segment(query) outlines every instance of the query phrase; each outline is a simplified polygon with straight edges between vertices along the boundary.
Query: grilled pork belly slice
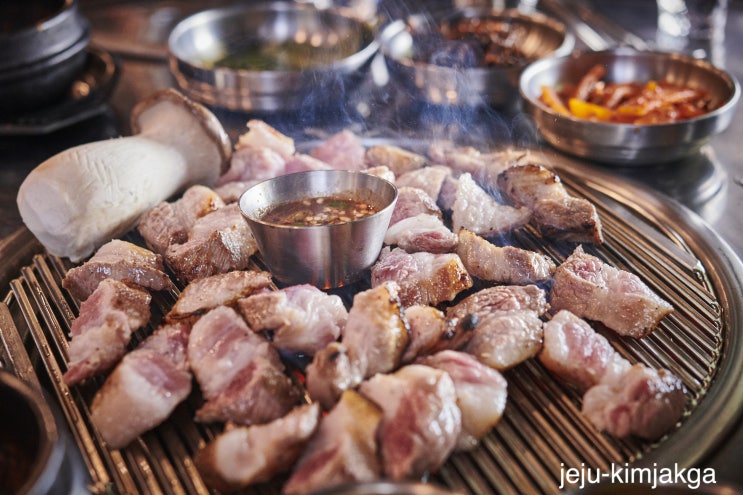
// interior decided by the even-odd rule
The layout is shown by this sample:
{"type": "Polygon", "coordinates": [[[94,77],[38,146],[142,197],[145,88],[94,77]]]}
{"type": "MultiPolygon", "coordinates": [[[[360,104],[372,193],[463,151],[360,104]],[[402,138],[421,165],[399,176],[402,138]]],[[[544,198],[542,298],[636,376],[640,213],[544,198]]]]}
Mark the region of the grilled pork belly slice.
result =
{"type": "Polygon", "coordinates": [[[399,189],[410,187],[422,190],[431,198],[435,201],[438,199],[443,185],[446,178],[451,176],[452,172],[449,167],[441,165],[433,165],[404,173],[396,178],[395,183],[399,189]]]}
{"type": "Polygon", "coordinates": [[[552,319],[544,324],[544,345],[539,357],[544,366],[556,374],[562,380],[575,387],[582,392],[599,383],[605,375],[618,375],[630,368],[630,362],[620,356],[605,337],[598,333],[584,320],[567,310],[559,310],[552,319]]]}
{"type": "Polygon", "coordinates": [[[538,354],[543,344],[543,322],[535,311],[527,310],[518,310],[489,315],[479,319],[473,331],[468,332],[469,338],[461,350],[471,354],[481,362],[496,370],[503,371],[509,369],[538,354]]]}
{"type": "Polygon", "coordinates": [[[410,339],[408,325],[405,319],[398,294],[399,287],[393,282],[385,282],[370,289],[357,293],[354,297],[343,334],[342,342],[348,349],[352,359],[360,360],[365,379],[377,373],[385,373],[393,370],[399,365],[410,339]]]}
{"type": "Polygon", "coordinates": [[[362,170],[362,172],[371,175],[384,179],[394,184],[395,182],[395,174],[390,168],[386,166],[381,165],[379,166],[369,167],[369,168],[362,170]]]}
{"type": "Polygon", "coordinates": [[[462,227],[476,234],[488,237],[489,236],[501,235],[526,225],[530,221],[531,211],[526,207],[514,207],[500,203],[477,184],[468,172],[459,176],[455,200],[452,209],[452,230],[457,233],[462,227]]]}
{"type": "Polygon", "coordinates": [[[455,305],[447,309],[447,317],[451,319],[456,318],[460,319],[470,315],[475,315],[481,319],[492,314],[514,311],[529,310],[536,312],[539,317],[549,309],[545,291],[536,285],[528,285],[522,286],[510,285],[508,286],[493,286],[478,291],[468,296],[455,305]]]}
{"type": "Polygon", "coordinates": [[[194,185],[187,189],[179,200],[171,202],[164,201],[155,206],[144,214],[140,220],[137,229],[143,238],[148,248],[162,256],[170,245],[185,243],[188,239],[188,233],[197,219],[224,206],[225,202],[213,189],[200,185],[194,185]]]}
{"type": "Polygon", "coordinates": [[[532,211],[531,223],[545,236],[576,242],[589,242],[599,244],[603,242],[600,219],[593,204],[585,199],[570,196],[558,176],[543,166],[532,164],[510,167],[499,175],[497,180],[498,188],[507,200],[516,207],[525,207],[532,211]]]}
{"type": "Polygon", "coordinates": [[[234,270],[242,270],[247,268],[251,256],[257,252],[257,244],[247,223],[243,218],[237,202],[223,207],[197,220],[189,233],[189,240],[182,244],[170,246],[166,253],[166,260],[179,280],[186,282],[234,270]]]}
{"type": "Polygon", "coordinates": [[[636,364],[612,379],[604,378],[599,384],[589,389],[584,396],[582,411],[597,428],[619,437],[634,435],[650,440],[657,439],[674,427],[681,417],[685,407],[685,388],[679,378],[664,369],[656,370],[640,364],[636,364]]]}
{"type": "Polygon", "coordinates": [[[230,166],[227,172],[220,177],[217,182],[217,186],[221,186],[232,182],[243,181],[264,180],[272,178],[286,173],[286,160],[280,153],[268,148],[243,147],[236,149],[232,156],[230,166]]]}
{"type": "Polygon", "coordinates": [[[443,211],[452,212],[456,199],[458,188],[458,179],[451,175],[447,175],[442,183],[439,195],[437,199],[437,204],[443,211]]]}
{"type": "Polygon", "coordinates": [[[161,326],[138,347],[126,355],[116,367],[92,400],[90,419],[110,448],[123,448],[138,436],[163,422],[172,412],[191,392],[192,376],[189,370],[186,349],[190,328],[186,323],[179,323],[161,326]]]}
{"type": "Polygon", "coordinates": [[[389,227],[384,238],[384,243],[388,245],[395,245],[409,253],[418,252],[425,252],[437,254],[452,252],[456,249],[459,237],[446,227],[440,217],[424,213],[415,216],[406,218],[397,222],[389,227]]]}
{"type": "Polygon", "coordinates": [[[305,448],[320,423],[320,407],[316,404],[307,404],[295,408],[285,416],[264,425],[231,428],[220,434],[197,453],[194,460],[199,472],[209,486],[223,493],[232,492],[253,484],[267,482],[279,474],[290,470],[305,448]]]}
{"type": "Polygon", "coordinates": [[[312,400],[319,402],[324,410],[329,410],[337,403],[344,391],[356,388],[364,379],[366,361],[358,359],[350,355],[348,348],[342,342],[333,342],[315,354],[311,363],[306,367],[305,376],[307,392],[312,400]]]}
{"type": "Polygon", "coordinates": [[[520,163],[528,156],[525,152],[508,149],[500,151],[484,152],[469,146],[457,146],[447,141],[434,141],[429,147],[428,154],[434,162],[447,166],[457,175],[468,173],[486,188],[495,189],[498,175],[503,171],[520,163]]]}
{"type": "Polygon", "coordinates": [[[478,443],[500,420],[506,405],[507,395],[507,383],[504,377],[497,371],[481,363],[468,353],[446,350],[430,356],[422,357],[417,362],[446,372],[453,380],[459,408],[462,414],[462,431],[457,443],[457,449],[462,450],[468,450],[476,447],[478,443]]]}
{"type": "Polygon", "coordinates": [[[79,316],[72,321],[68,368],[63,377],[66,384],[71,385],[111,369],[125,354],[133,332],[147,324],[151,316],[150,307],[151,295],[146,291],[128,286],[124,283],[114,279],[103,279],[90,297],[81,304],[79,316]]]}
{"type": "Polygon", "coordinates": [[[451,301],[462,291],[468,289],[472,286],[472,279],[458,256],[452,253],[436,254],[424,252],[408,253],[400,248],[384,248],[377,262],[371,268],[371,281],[373,288],[387,281],[395,281],[400,287],[399,296],[404,308],[417,304],[436,305],[445,301],[451,301]]]}
{"type": "Polygon", "coordinates": [[[344,129],[329,138],[312,149],[309,154],[313,157],[328,164],[334,169],[360,171],[368,167],[365,159],[366,149],[361,142],[360,138],[348,129],[344,129]]]}
{"type": "Polygon", "coordinates": [[[455,332],[455,322],[447,318],[443,311],[428,305],[414,305],[405,309],[405,317],[408,322],[410,331],[410,341],[402,359],[402,363],[410,363],[420,356],[431,354],[437,350],[443,341],[447,341],[455,332]]]}
{"type": "Polygon", "coordinates": [[[530,284],[550,279],[555,269],[555,263],[547,256],[539,253],[511,246],[498,246],[466,229],[460,229],[458,236],[457,252],[469,274],[482,280],[504,284],[530,284]]]}
{"type": "Polygon", "coordinates": [[[85,300],[91,295],[101,281],[108,278],[119,280],[131,285],[157,291],[172,288],[173,283],[164,271],[163,261],[161,256],[145,248],[140,247],[130,242],[114,239],[100,247],[90,259],[81,265],[69,270],[62,281],[62,286],[78,299],[85,300]]]}
{"type": "Polygon", "coordinates": [[[302,153],[295,153],[291,158],[287,159],[285,173],[291,173],[318,170],[328,170],[333,168],[328,164],[310,155],[302,153]]]}
{"type": "Polygon", "coordinates": [[[248,130],[240,135],[234,149],[239,150],[245,148],[261,149],[262,148],[269,149],[277,153],[287,160],[295,154],[295,145],[293,139],[283,134],[265,122],[259,119],[251,119],[246,123],[248,130]]]}
{"type": "Polygon", "coordinates": [[[176,319],[197,316],[221,305],[230,305],[241,299],[268,289],[272,283],[272,277],[269,272],[248,270],[238,270],[215,275],[194,281],[185,287],[168,314],[167,318],[176,319]]]}
{"type": "Polygon", "coordinates": [[[574,251],[555,271],[553,286],[550,293],[550,304],[555,310],[566,309],[583,318],[598,321],[621,335],[637,338],[645,337],[656,328],[662,319],[673,311],[673,307],[649,288],[637,275],[608,265],[598,258],[584,252],[582,247],[578,246],[574,251]]]}
{"type": "Polygon", "coordinates": [[[441,218],[442,214],[434,199],[421,189],[410,187],[404,187],[398,186],[398,198],[391,218],[390,225],[393,225],[401,220],[421,214],[427,214],[441,218]]]}
{"type": "Polygon", "coordinates": [[[259,180],[254,180],[250,181],[236,181],[227,183],[214,189],[216,193],[222,200],[226,204],[238,202],[241,195],[251,187],[259,182],[259,180]]]}
{"type": "Polygon", "coordinates": [[[339,338],[348,318],[348,312],[339,296],[327,294],[314,286],[305,284],[287,287],[278,291],[267,292],[253,295],[238,301],[238,308],[250,327],[253,331],[269,333],[274,346],[282,350],[294,353],[302,353],[311,356],[339,338]]]}
{"type": "Polygon", "coordinates": [[[319,490],[349,483],[373,481],[380,479],[382,475],[382,467],[379,459],[377,445],[377,431],[382,418],[382,413],[379,407],[356,392],[350,390],[343,393],[338,403],[322,419],[318,429],[298,461],[290,477],[283,488],[284,495],[302,495],[319,490]]]}
{"type": "Polygon", "coordinates": [[[448,373],[431,367],[417,364],[409,364],[390,374],[378,374],[359,385],[359,392],[377,404],[384,411],[378,435],[379,443],[385,476],[393,480],[419,479],[425,474],[440,467],[456,447],[462,431],[462,413],[458,406],[455,385],[448,373]]]}
{"type": "Polygon", "coordinates": [[[365,155],[366,165],[368,168],[378,166],[386,166],[397,176],[401,175],[405,173],[420,169],[426,165],[427,161],[426,157],[411,151],[392,145],[378,145],[370,147],[366,150],[365,155]]]}

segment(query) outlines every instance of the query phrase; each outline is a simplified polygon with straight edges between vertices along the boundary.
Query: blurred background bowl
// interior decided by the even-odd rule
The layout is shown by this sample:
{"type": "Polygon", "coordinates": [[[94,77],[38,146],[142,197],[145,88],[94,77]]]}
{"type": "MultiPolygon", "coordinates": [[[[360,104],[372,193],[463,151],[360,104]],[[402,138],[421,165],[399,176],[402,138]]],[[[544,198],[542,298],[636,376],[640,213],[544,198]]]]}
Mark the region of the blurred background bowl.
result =
{"type": "Polygon", "coordinates": [[[521,75],[520,88],[526,112],[531,115],[538,130],[545,140],[557,149],[576,156],[610,164],[635,165],[648,165],[677,160],[694,154],[715,135],[723,131],[729,126],[740,97],[740,85],[733,76],[703,60],[687,57],[676,53],[636,51],[626,47],[606,51],[577,53],[569,56],[544,59],[531,64],[521,75]],[[618,83],[662,81],[707,91],[716,109],[698,117],[669,123],[649,124],[628,124],[593,121],[559,114],[540,100],[543,85],[557,90],[568,85],[575,85],[597,63],[606,67],[605,81],[618,83]]]}
{"type": "Polygon", "coordinates": [[[523,69],[531,61],[555,54],[568,54],[574,49],[575,38],[561,22],[540,13],[521,13],[514,9],[499,11],[477,8],[465,8],[445,15],[415,14],[403,20],[392,21],[381,30],[380,45],[391,79],[402,83],[415,98],[431,104],[472,106],[486,104],[498,107],[507,106],[518,100],[518,80],[523,69]],[[479,32],[478,37],[466,36],[466,40],[452,39],[462,26],[479,32]],[[492,40],[486,48],[480,40],[487,36],[492,40]],[[485,57],[489,51],[491,60],[486,64],[485,57]]]}
{"type": "Polygon", "coordinates": [[[83,70],[87,55],[85,50],[90,38],[90,28],[88,22],[79,13],[77,0],[25,0],[21,2],[0,1],[0,112],[15,114],[43,107],[59,100],[70,87],[74,79],[83,70]]]}
{"type": "Polygon", "coordinates": [[[320,170],[288,174],[264,181],[248,189],[240,198],[239,205],[257,242],[264,261],[275,278],[288,285],[308,283],[324,289],[348,285],[358,280],[362,275],[378,258],[397,198],[397,189],[388,181],[365,173],[333,170],[320,170]],[[350,198],[368,202],[380,209],[376,213],[350,222],[315,226],[290,226],[267,223],[262,218],[272,207],[285,202],[327,196],[350,198]]]}
{"type": "Polygon", "coordinates": [[[342,99],[344,93],[360,83],[378,46],[371,27],[361,21],[332,10],[318,9],[310,5],[288,2],[248,3],[202,11],[183,20],[173,29],[168,39],[170,69],[181,89],[190,97],[208,105],[239,111],[262,112],[294,110],[308,105],[321,106],[342,99]]]}

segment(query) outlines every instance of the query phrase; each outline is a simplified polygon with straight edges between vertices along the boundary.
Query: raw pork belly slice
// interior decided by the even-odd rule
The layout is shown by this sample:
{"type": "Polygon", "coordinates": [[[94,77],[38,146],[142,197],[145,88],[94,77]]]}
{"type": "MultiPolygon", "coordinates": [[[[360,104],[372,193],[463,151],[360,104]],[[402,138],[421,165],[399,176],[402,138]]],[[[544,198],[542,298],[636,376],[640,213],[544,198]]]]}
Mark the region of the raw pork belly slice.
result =
{"type": "Polygon", "coordinates": [[[605,337],[598,333],[585,321],[569,311],[561,309],[551,320],[544,324],[544,342],[543,349],[539,356],[540,361],[564,381],[575,387],[582,392],[599,383],[605,375],[620,375],[630,367],[630,363],[619,355],[605,337]]]}
{"type": "Polygon", "coordinates": [[[278,474],[289,471],[301,454],[320,424],[320,407],[316,404],[308,404],[297,407],[285,416],[264,425],[256,425],[245,427],[235,427],[220,434],[197,453],[194,460],[207,485],[223,493],[230,492],[258,483],[268,482],[278,474]]]}
{"type": "Polygon", "coordinates": [[[390,249],[384,248],[379,259],[371,269],[371,278],[372,286],[377,286],[387,281],[395,281],[400,287],[399,295],[404,308],[415,304],[436,305],[442,302],[454,300],[456,295],[472,286],[472,280],[458,256],[452,253],[436,254],[420,252],[410,254],[400,248],[390,249]]]}
{"type": "Polygon", "coordinates": [[[457,449],[466,450],[476,447],[478,443],[500,420],[506,405],[507,395],[507,383],[504,377],[497,371],[481,363],[468,353],[446,350],[433,355],[422,358],[416,362],[444,371],[453,379],[458,405],[462,414],[462,431],[457,443],[457,449]]]}
{"type": "Polygon", "coordinates": [[[603,242],[600,219],[593,204],[586,199],[573,197],[569,195],[559,177],[545,167],[533,163],[509,168],[500,174],[497,181],[498,188],[507,200],[516,207],[526,207],[532,211],[532,223],[545,236],[576,242],[590,242],[598,244],[603,242]]]}
{"type": "Polygon", "coordinates": [[[459,232],[462,227],[476,234],[488,237],[497,235],[501,235],[526,225],[530,221],[531,211],[526,207],[515,207],[499,203],[473,180],[470,174],[466,173],[459,176],[455,202],[452,209],[452,232],[459,232]]]}
{"type": "Polygon", "coordinates": [[[402,187],[398,186],[398,198],[391,218],[390,225],[393,225],[401,220],[421,214],[426,214],[438,217],[440,220],[442,213],[434,199],[421,189],[410,187],[402,187]]]}
{"type": "Polygon", "coordinates": [[[192,376],[188,368],[186,349],[190,328],[187,324],[178,323],[160,327],[138,347],[126,355],[117,366],[94,397],[91,407],[91,420],[110,448],[123,448],[138,436],[162,423],[191,392],[192,376]]]}
{"type": "Polygon", "coordinates": [[[585,253],[580,245],[574,251],[554,272],[554,282],[550,295],[550,304],[555,310],[566,309],[583,318],[598,321],[621,335],[639,338],[646,336],[655,329],[662,319],[673,311],[673,307],[655,293],[635,274],[612,267],[596,257],[585,253]]]}
{"type": "Polygon", "coordinates": [[[359,385],[359,392],[383,409],[383,417],[378,436],[385,477],[397,480],[421,478],[425,474],[440,467],[456,447],[462,431],[462,414],[457,404],[457,396],[454,383],[448,373],[424,365],[410,364],[391,374],[378,374],[359,385]]]}
{"type": "Polygon", "coordinates": [[[257,244],[247,224],[241,214],[237,203],[232,203],[198,219],[189,233],[189,240],[183,244],[173,245],[167,250],[166,259],[180,281],[187,282],[228,271],[247,269],[250,257],[257,252],[257,244]]]}
{"type": "Polygon", "coordinates": [[[182,318],[197,316],[221,305],[230,305],[241,299],[268,289],[272,283],[272,276],[268,271],[238,270],[223,274],[219,274],[197,280],[187,285],[168,314],[168,318],[182,318]]]}
{"type": "Polygon", "coordinates": [[[161,202],[146,212],[141,218],[137,228],[149,249],[163,256],[170,245],[185,243],[188,239],[188,234],[197,219],[224,206],[225,202],[213,189],[200,185],[194,185],[187,189],[183,194],[181,198],[173,202],[161,202]]]}
{"type": "Polygon", "coordinates": [[[173,288],[172,282],[165,272],[162,257],[158,254],[129,242],[116,239],[101,246],[89,260],[81,265],[69,270],[62,282],[62,286],[66,289],[75,297],[81,300],[87,299],[102,280],[109,278],[119,280],[128,284],[156,291],[173,288]]]}
{"type": "Polygon", "coordinates": [[[555,263],[548,257],[539,253],[511,246],[497,246],[485,239],[466,229],[461,229],[458,234],[458,242],[456,251],[470,274],[482,280],[505,284],[527,284],[545,281],[552,277],[555,269],[555,263]]]}
{"type": "Polygon", "coordinates": [[[438,200],[442,187],[446,178],[451,176],[452,172],[449,167],[442,165],[433,165],[404,173],[396,178],[395,182],[399,190],[408,187],[422,190],[431,198],[435,201],[438,200]]]}
{"type": "Polygon", "coordinates": [[[339,338],[348,318],[348,312],[339,296],[328,294],[311,285],[297,285],[275,291],[256,294],[238,301],[238,308],[252,330],[259,332],[269,332],[274,346],[282,350],[295,353],[303,353],[311,356],[339,338]]]}
{"type": "Polygon", "coordinates": [[[426,157],[411,151],[392,145],[379,145],[368,148],[365,152],[365,160],[367,168],[379,166],[386,166],[397,176],[416,170],[420,169],[426,165],[427,161],[426,157]]]}
{"type": "Polygon", "coordinates": [[[399,287],[393,282],[387,282],[370,289],[357,293],[354,297],[342,339],[342,343],[347,347],[352,358],[361,361],[365,379],[377,373],[384,373],[395,369],[400,363],[410,338],[409,331],[398,296],[399,287]]]}
{"type": "Polygon", "coordinates": [[[535,311],[540,316],[546,312],[549,307],[546,300],[546,294],[544,290],[535,285],[512,285],[508,286],[497,286],[485,288],[470,295],[454,306],[447,309],[447,317],[460,319],[473,314],[479,318],[483,318],[492,314],[512,311],[527,310],[535,311]]]}
{"type": "Polygon", "coordinates": [[[313,157],[328,164],[333,168],[339,170],[346,170],[359,171],[368,167],[365,159],[366,149],[361,142],[358,136],[346,129],[344,129],[329,138],[312,149],[309,154],[313,157]]]}
{"type": "Polygon", "coordinates": [[[418,252],[425,252],[437,254],[453,252],[456,248],[460,238],[445,226],[442,220],[438,216],[422,213],[415,216],[402,219],[389,227],[384,238],[384,243],[388,245],[395,245],[409,253],[418,252]]]}
{"type": "Polygon", "coordinates": [[[588,323],[566,310],[562,310],[551,320],[544,325],[545,343],[539,359],[549,371],[584,392],[582,411],[595,427],[618,437],[633,435],[652,440],[656,439],[671,429],[683,415],[686,389],[680,379],[667,370],[656,370],[641,364],[632,365],[611,348],[609,342],[593,330],[588,323]]]}
{"type": "Polygon", "coordinates": [[[352,391],[345,391],[336,406],[322,419],[318,429],[297,463],[294,470],[283,489],[284,495],[302,495],[322,489],[349,483],[373,481],[380,479],[382,475],[382,467],[378,456],[377,441],[377,432],[382,416],[381,409],[371,401],[352,391]]]}
{"type": "Polygon", "coordinates": [[[111,369],[125,354],[133,332],[147,324],[151,316],[150,307],[151,295],[146,291],[130,287],[116,279],[104,279],[89,298],[81,304],[79,316],[72,321],[68,368],[63,377],[66,384],[71,385],[111,369]]]}

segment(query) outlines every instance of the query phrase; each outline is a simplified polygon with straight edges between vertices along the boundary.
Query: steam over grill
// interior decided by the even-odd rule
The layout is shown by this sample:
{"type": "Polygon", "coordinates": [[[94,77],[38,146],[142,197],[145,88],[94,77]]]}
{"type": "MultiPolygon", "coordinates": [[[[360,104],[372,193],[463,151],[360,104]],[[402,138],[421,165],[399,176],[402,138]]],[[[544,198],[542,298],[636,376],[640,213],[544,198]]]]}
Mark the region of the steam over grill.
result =
{"type": "MultiPolygon", "coordinates": [[[[505,374],[508,381],[508,404],[502,420],[473,452],[457,454],[429,479],[464,493],[557,493],[562,468],[583,466],[610,472],[612,465],[698,464],[725,435],[726,429],[741,412],[743,390],[734,386],[743,375],[740,357],[743,346],[741,338],[741,265],[726,246],[691,214],[640,191],[633,191],[609,181],[594,170],[583,170],[576,164],[556,156],[549,158],[571,193],[593,200],[602,220],[606,244],[586,249],[613,265],[636,273],[654,290],[674,305],[675,310],[650,337],[637,341],[605,334],[624,357],[656,367],[665,367],[681,378],[688,390],[686,413],[679,427],[657,443],[646,443],[634,438],[620,440],[597,432],[580,412],[580,396],[551,377],[536,360],[530,360],[505,374]]],[[[56,399],[79,446],[93,482],[93,493],[134,493],[197,494],[210,493],[193,465],[194,453],[220,430],[193,422],[192,418],[200,400],[196,392],[176,410],[170,420],[118,452],[106,449],[90,424],[88,405],[102,381],[69,388],[61,381],[66,361],[70,323],[79,308],[60,287],[67,266],[60,259],[38,253],[30,266],[8,268],[15,277],[0,309],[3,346],[0,353],[4,364],[25,379],[38,380],[56,399]]],[[[519,246],[545,253],[559,263],[569,255],[574,245],[546,242],[527,229],[514,237],[519,246]]],[[[158,293],[154,297],[153,321],[158,322],[177,298],[177,293],[158,293]]],[[[279,494],[280,484],[252,488],[245,493],[279,494]]],[[[135,335],[136,345],[152,328],[135,335]]]]}

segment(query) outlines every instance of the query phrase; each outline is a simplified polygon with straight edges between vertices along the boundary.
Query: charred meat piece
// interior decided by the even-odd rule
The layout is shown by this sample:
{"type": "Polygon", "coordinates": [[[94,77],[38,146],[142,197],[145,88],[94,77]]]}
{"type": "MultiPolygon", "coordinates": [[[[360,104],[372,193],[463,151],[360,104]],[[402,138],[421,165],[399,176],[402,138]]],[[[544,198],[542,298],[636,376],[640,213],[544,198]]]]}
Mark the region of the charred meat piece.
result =
{"type": "Polygon", "coordinates": [[[278,474],[289,471],[299,457],[317,429],[320,422],[320,407],[316,404],[308,404],[297,407],[285,416],[266,424],[232,428],[220,434],[197,453],[194,462],[209,486],[223,493],[232,492],[251,485],[270,481],[278,474]]]}
{"type": "Polygon", "coordinates": [[[598,333],[584,320],[567,310],[560,310],[551,320],[544,324],[544,341],[543,350],[539,355],[539,359],[545,367],[554,372],[562,380],[575,387],[582,392],[599,383],[605,375],[617,375],[622,373],[630,367],[630,363],[619,355],[605,337],[598,333]]]}
{"type": "Polygon", "coordinates": [[[364,379],[366,361],[357,359],[350,355],[348,348],[340,342],[333,342],[315,354],[312,361],[307,367],[305,373],[307,391],[311,399],[320,403],[325,410],[329,410],[337,403],[344,391],[356,388],[364,379]]]}
{"type": "Polygon", "coordinates": [[[384,413],[378,436],[385,476],[393,480],[414,479],[440,467],[456,447],[462,431],[462,413],[458,406],[455,385],[448,373],[424,365],[412,364],[403,367],[391,374],[378,374],[359,385],[359,392],[381,407],[384,413]]]}
{"type": "Polygon", "coordinates": [[[368,167],[365,158],[366,150],[358,136],[349,130],[344,129],[329,138],[312,149],[309,154],[313,157],[330,165],[333,169],[342,170],[352,170],[359,171],[368,167]]]}
{"type": "Polygon", "coordinates": [[[486,237],[502,235],[525,225],[529,222],[532,212],[526,207],[515,207],[500,203],[475,182],[470,174],[466,173],[459,176],[455,200],[452,209],[452,231],[457,232],[463,228],[486,237]]]}
{"type": "Polygon", "coordinates": [[[360,360],[364,378],[370,377],[377,373],[385,373],[393,370],[399,365],[409,341],[409,331],[398,295],[398,285],[392,282],[387,282],[355,294],[341,342],[348,348],[351,359],[360,360]]]}
{"type": "Polygon", "coordinates": [[[512,285],[508,286],[497,286],[485,288],[470,295],[454,306],[447,309],[447,317],[460,319],[473,314],[481,318],[498,313],[523,310],[529,310],[534,311],[540,316],[546,312],[549,307],[547,303],[545,291],[535,285],[527,285],[523,286],[512,285]]]}
{"type": "Polygon", "coordinates": [[[388,245],[395,245],[409,253],[418,252],[425,252],[438,254],[451,252],[455,250],[459,239],[443,222],[439,217],[430,214],[422,213],[415,216],[403,219],[390,226],[385,234],[384,243],[388,245]]]}
{"type": "Polygon", "coordinates": [[[426,165],[427,161],[426,157],[408,150],[392,145],[379,145],[370,147],[366,150],[365,155],[366,166],[369,168],[382,165],[387,167],[397,176],[401,175],[405,173],[420,169],[426,165]]]}
{"type": "Polygon", "coordinates": [[[401,220],[421,214],[427,214],[441,218],[442,214],[434,199],[423,190],[418,188],[403,186],[398,186],[398,198],[391,218],[390,225],[393,225],[401,220]]]}
{"type": "Polygon", "coordinates": [[[580,245],[574,251],[556,270],[554,276],[554,283],[550,293],[550,304],[555,310],[566,309],[583,318],[598,321],[621,335],[639,338],[646,336],[655,329],[662,319],[673,311],[673,307],[649,288],[637,275],[608,265],[598,258],[584,252],[580,245]]]}
{"type": "Polygon", "coordinates": [[[469,338],[461,350],[471,354],[481,362],[494,369],[501,371],[509,369],[538,354],[543,344],[543,323],[536,312],[531,310],[517,310],[491,314],[479,319],[474,329],[469,332],[469,338]]]}
{"type": "Polygon", "coordinates": [[[221,305],[230,305],[241,299],[268,289],[272,283],[271,273],[263,271],[238,270],[222,274],[215,275],[197,280],[187,285],[168,314],[168,318],[182,318],[197,316],[221,305]]]}
{"type": "Polygon", "coordinates": [[[410,171],[396,177],[395,183],[399,189],[410,187],[422,190],[431,198],[435,201],[438,200],[444,181],[448,177],[453,173],[449,167],[442,165],[434,165],[410,171]]]}
{"type": "Polygon", "coordinates": [[[436,305],[442,302],[454,300],[456,295],[472,286],[472,280],[458,256],[452,253],[434,254],[425,252],[409,253],[400,248],[390,249],[384,248],[379,259],[371,269],[371,278],[372,286],[377,286],[388,281],[395,281],[400,287],[399,296],[404,308],[415,304],[436,305]]]}
{"type": "Polygon", "coordinates": [[[532,211],[531,222],[544,236],[576,242],[589,242],[599,244],[603,242],[600,219],[593,204],[586,199],[573,197],[569,195],[559,177],[545,167],[534,164],[527,164],[508,168],[498,176],[497,183],[500,191],[508,201],[516,207],[526,207],[532,211]]]}
{"type": "Polygon", "coordinates": [[[269,333],[274,346],[282,350],[295,353],[302,353],[311,356],[339,338],[348,318],[348,312],[339,296],[328,294],[311,285],[296,285],[279,290],[252,295],[239,301],[238,308],[253,331],[269,333]]]}
{"type": "Polygon", "coordinates": [[[142,236],[149,249],[161,255],[165,254],[169,245],[185,243],[188,239],[188,233],[197,219],[224,206],[225,202],[213,189],[200,185],[194,185],[187,189],[179,200],[171,202],[161,202],[145,213],[140,220],[137,229],[142,236]]]}
{"type": "Polygon", "coordinates": [[[460,257],[468,272],[473,276],[482,280],[504,284],[530,284],[550,279],[555,269],[555,263],[545,255],[512,246],[498,246],[466,229],[460,229],[456,252],[460,257]]]}
{"type": "Polygon", "coordinates": [[[91,407],[91,420],[110,448],[123,448],[141,434],[153,428],[169,417],[172,412],[191,392],[192,378],[188,365],[186,349],[190,328],[185,322],[160,327],[138,347],[126,355],[117,366],[94,397],[91,407]]]}
{"type": "Polygon", "coordinates": [[[166,260],[179,280],[186,282],[234,270],[242,270],[248,267],[250,257],[257,252],[257,244],[247,223],[241,215],[238,204],[233,203],[202,217],[197,220],[189,233],[189,240],[182,244],[171,246],[166,253],[166,260]]]}
{"type": "Polygon", "coordinates": [[[371,401],[353,391],[345,391],[337,404],[321,421],[317,431],[301,456],[283,489],[284,495],[301,495],[322,489],[356,482],[375,481],[382,477],[382,467],[378,457],[377,440],[377,432],[382,416],[381,409],[371,401]]]}
{"type": "Polygon", "coordinates": [[[70,269],[63,280],[61,285],[75,297],[81,300],[87,299],[102,280],[109,278],[116,279],[131,285],[157,291],[172,288],[173,283],[165,272],[161,256],[147,249],[126,241],[115,239],[101,246],[91,258],[80,266],[70,269]]]}
{"type": "Polygon", "coordinates": [[[651,440],[657,439],[674,427],[681,417],[685,407],[685,388],[677,377],[665,369],[656,370],[640,364],[636,364],[612,380],[605,378],[597,385],[589,389],[584,396],[582,411],[597,428],[619,437],[632,435],[651,440]]]}
{"type": "Polygon", "coordinates": [[[116,279],[105,279],[98,286],[91,296],[81,304],[79,316],[73,320],[71,327],[71,340],[69,348],[69,361],[68,368],[63,377],[66,384],[71,385],[111,369],[125,354],[133,332],[147,324],[151,316],[150,307],[151,295],[146,291],[130,287],[116,279]]]}
{"type": "Polygon", "coordinates": [[[453,379],[458,405],[462,414],[462,431],[456,447],[461,450],[468,450],[474,448],[483,437],[500,421],[506,405],[507,395],[507,383],[504,377],[497,371],[481,363],[468,353],[446,350],[430,356],[422,357],[417,362],[446,372],[453,379]]]}
{"type": "Polygon", "coordinates": [[[428,305],[414,305],[405,309],[405,316],[410,328],[410,342],[402,359],[403,363],[409,363],[420,357],[436,352],[442,341],[447,341],[455,332],[455,322],[447,318],[443,311],[428,305]]]}

